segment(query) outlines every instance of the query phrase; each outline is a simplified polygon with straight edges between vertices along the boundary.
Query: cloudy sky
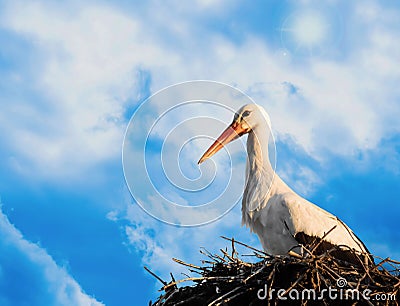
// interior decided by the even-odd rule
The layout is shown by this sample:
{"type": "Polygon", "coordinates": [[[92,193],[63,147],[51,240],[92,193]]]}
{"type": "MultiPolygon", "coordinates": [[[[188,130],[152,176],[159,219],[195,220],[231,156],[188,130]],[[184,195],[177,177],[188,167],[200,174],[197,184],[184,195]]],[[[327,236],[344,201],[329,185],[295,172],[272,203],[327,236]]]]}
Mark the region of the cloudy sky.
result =
{"type": "MultiPolygon", "coordinates": [[[[131,117],[143,102],[149,106],[142,111],[142,118],[156,118],[163,110],[145,99],[168,86],[192,80],[210,80],[227,84],[243,92],[269,112],[276,144],[277,173],[296,191],[344,220],[376,255],[400,259],[398,220],[400,215],[400,86],[400,4],[390,1],[275,1],[228,1],[198,0],[190,2],[178,1],[6,1],[0,1],[0,129],[0,305],[146,305],[148,300],[156,298],[160,284],[143,270],[144,264],[167,280],[170,270],[178,277],[182,269],[171,262],[171,256],[198,263],[201,257],[198,251],[201,246],[215,252],[226,245],[219,235],[230,236],[259,247],[258,239],[246,229],[241,227],[240,204],[215,222],[195,227],[183,227],[166,224],[149,215],[135,202],[125,181],[121,155],[125,132],[131,117]]],[[[195,110],[219,123],[213,125],[193,123],[190,128],[177,129],[165,142],[166,158],[177,160],[175,148],[184,146],[182,142],[201,134],[212,136],[231,120],[231,116],[204,105],[195,110]]],[[[190,179],[201,172],[196,165],[200,153],[209,143],[205,141],[184,147],[179,165],[190,179]]],[[[173,201],[192,202],[190,196],[186,199],[159,177],[157,162],[149,162],[157,191],[173,201]]],[[[244,152],[239,142],[229,147],[238,157],[232,158],[235,190],[242,189],[244,152]]],[[[204,166],[205,181],[215,175],[215,182],[223,184],[226,162],[222,154],[204,166]]],[[[156,138],[181,123],[192,113],[188,110],[172,114],[155,131],[156,138]]],[[[143,159],[142,147],[134,147],[130,159],[143,159]]],[[[150,153],[162,149],[159,142],[149,142],[150,153]]],[[[149,205],[157,204],[157,198],[148,196],[149,205]]],[[[214,196],[215,189],[205,189],[207,196],[214,196]]]]}

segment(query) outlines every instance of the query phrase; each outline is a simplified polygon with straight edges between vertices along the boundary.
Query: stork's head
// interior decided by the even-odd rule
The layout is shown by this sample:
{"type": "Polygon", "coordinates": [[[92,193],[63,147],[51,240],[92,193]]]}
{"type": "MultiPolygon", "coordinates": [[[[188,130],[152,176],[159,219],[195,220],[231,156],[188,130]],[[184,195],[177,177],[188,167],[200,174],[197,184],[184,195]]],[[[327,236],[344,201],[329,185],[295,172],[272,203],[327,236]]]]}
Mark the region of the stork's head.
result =
{"type": "Polygon", "coordinates": [[[209,158],[219,151],[223,146],[236,139],[246,134],[259,127],[264,128],[271,128],[270,120],[268,115],[264,108],[256,104],[248,104],[243,106],[236,112],[234,116],[233,121],[222,133],[218,138],[203,155],[198,162],[198,164],[209,158]]]}

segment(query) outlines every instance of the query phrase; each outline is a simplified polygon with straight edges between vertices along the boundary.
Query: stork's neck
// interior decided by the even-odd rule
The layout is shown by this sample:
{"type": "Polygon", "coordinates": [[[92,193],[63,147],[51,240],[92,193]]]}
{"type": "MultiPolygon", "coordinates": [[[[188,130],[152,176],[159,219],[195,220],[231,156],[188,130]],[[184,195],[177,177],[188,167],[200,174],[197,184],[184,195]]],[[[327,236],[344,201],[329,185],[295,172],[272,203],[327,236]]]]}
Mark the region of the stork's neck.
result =
{"type": "Polygon", "coordinates": [[[271,194],[270,193],[275,174],[270,162],[268,152],[269,129],[260,127],[254,129],[249,133],[247,141],[247,146],[248,160],[246,172],[247,175],[245,188],[242,201],[242,223],[252,226],[250,220],[252,219],[254,211],[260,210],[266,205],[271,194]]]}
{"type": "Polygon", "coordinates": [[[270,176],[270,183],[272,182],[274,171],[270,163],[268,145],[269,140],[270,132],[268,128],[263,126],[258,126],[251,131],[248,136],[247,143],[248,165],[249,169],[248,170],[249,176],[260,170],[263,175],[270,176]]]}

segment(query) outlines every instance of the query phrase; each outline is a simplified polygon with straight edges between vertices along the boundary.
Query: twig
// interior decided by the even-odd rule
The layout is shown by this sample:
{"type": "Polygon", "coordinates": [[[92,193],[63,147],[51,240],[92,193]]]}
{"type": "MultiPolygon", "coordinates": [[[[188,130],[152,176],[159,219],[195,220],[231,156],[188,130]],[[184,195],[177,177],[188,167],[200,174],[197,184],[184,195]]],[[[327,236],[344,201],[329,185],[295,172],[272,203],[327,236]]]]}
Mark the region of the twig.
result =
{"type": "Polygon", "coordinates": [[[329,231],[324,234],[318,243],[318,244],[315,245],[311,250],[311,251],[313,254],[315,250],[320,246],[322,242],[324,242],[326,237],[338,226],[336,225],[332,227],[329,231]]]}
{"type": "MultiPolygon", "coordinates": [[[[270,257],[272,256],[263,251],[259,250],[244,243],[237,241],[234,242],[240,245],[244,246],[254,251],[265,255],[270,257]]],[[[219,236],[222,238],[229,241],[231,241],[233,240],[224,236],[219,236]]]]}
{"type": "Polygon", "coordinates": [[[149,269],[148,267],[144,266],[144,269],[154,277],[158,280],[159,280],[165,287],[168,283],[163,280],[149,269]]]}
{"type": "Polygon", "coordinates": [[[171,259],[179,264],[193,268],[199,270],[206,270],[206,268],[194,265],[194,264],[187,263],[181,260],[176,258],[173,258],[171,259]]]}

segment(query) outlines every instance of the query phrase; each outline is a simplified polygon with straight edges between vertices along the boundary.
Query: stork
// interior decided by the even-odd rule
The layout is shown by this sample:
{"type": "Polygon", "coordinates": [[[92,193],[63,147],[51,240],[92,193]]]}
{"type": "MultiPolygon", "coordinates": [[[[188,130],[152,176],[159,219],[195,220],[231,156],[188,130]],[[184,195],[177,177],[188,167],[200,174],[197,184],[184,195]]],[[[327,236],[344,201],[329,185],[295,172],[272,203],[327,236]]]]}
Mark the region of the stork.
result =
{"type": "Polygon", "coordinates": [[[248,134],[247,147],[246,181],[242,201],[242,225],[246,225],[253,232],[257,234],[264,250],[270,255],[285,255],[291,251],[301,255],[304,254],[304,247],[314,246],[313,254],[320,254],[331,249],[333,257],[355,264],[368,263],[368,260],[372,260],[366,247],[347,225],[335,216],[303,198],[291,189],[275,172],[271,165],[268,152],[268,144],[271,128],[270,118],[264,108],[256,104],[247,104],[240,108],[236,113],[232,122],[203,155],[199,160],[199,164],[214,155],[225,145],[243,135],[248,134]]]}

